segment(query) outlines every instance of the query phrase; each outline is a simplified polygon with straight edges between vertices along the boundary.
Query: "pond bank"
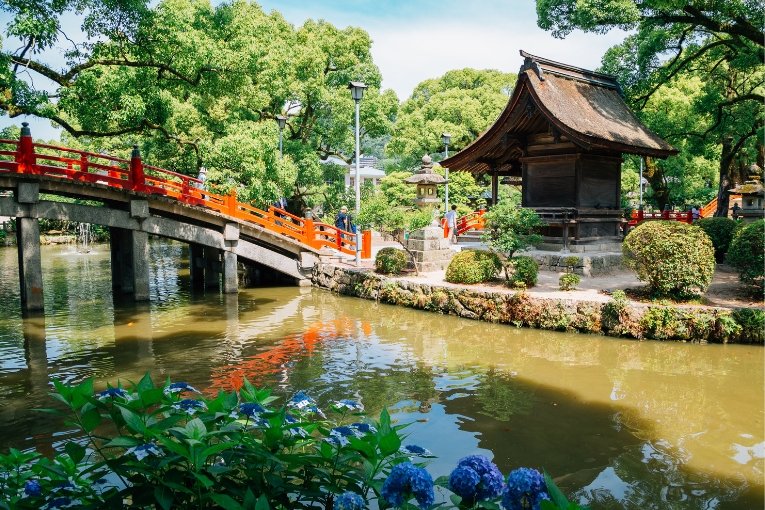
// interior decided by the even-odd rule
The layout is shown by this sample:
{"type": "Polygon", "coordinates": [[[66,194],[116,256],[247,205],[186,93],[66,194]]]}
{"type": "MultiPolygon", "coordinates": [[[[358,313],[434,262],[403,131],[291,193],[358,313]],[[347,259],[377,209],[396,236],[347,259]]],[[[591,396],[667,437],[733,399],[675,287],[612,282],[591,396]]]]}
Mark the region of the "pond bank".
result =
{"type": "Polygon", "coordinates": [[[314,286],[345,295],[470,319],[546,330],[573,331],[639,339],[672,340],[705,343],[764,343],[763,321],[765,311],[749,308],[698,307],[647,304],[597,296],[601,299],[586,299],[533,296],[529,292],[494,288],[490,289],[420,280],[414,277],[389,277],[377,274],[368,268],[355,268],[326,262],[315,265],[312,277],[314,286]]]}

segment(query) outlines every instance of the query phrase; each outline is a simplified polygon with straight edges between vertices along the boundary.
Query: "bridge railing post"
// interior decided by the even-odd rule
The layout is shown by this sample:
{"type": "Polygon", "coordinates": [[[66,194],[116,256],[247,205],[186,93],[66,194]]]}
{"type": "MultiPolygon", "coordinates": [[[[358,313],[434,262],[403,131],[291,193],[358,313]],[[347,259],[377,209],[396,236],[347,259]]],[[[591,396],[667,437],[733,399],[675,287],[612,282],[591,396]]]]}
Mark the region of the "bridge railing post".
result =
{"type": "Polygon", "coordinates": [[[303,228],[304,242],[309,246],[313,247],[317,247],[316,242],[314,230],[314,223],[313,219],[307,218],[303,218],[303,228]]]}
{"type": "Polygon", "coordinates": [[[138,145],[134,145],[131,155],[130,166],[130,187],[136,191],[144,191],[145,181],[144,169],[138,145]]]}
{"type": "Polygon", "coordinates": [[[35,169],[36,157],[35,157],[33,140],[31,135],[31,131],[27,122],[22,122],[22,127],[15,160],[18,164],[17,173],[37,173],[35,169]]]}
{"type": "Polygon", "coordinates": [[[226,209],[228,214],[235,217],[237,212],[237,196],[236,189],[232,188],[229,193],[226,197],[226,209]]]}

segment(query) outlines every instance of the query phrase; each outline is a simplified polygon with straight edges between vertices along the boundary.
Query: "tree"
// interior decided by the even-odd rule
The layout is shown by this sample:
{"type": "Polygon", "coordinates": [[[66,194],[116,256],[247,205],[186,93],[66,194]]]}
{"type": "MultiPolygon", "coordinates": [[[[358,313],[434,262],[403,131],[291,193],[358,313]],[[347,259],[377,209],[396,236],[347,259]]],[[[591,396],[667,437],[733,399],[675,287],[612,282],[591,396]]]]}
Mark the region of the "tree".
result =
{"type": "Polygon", "coordinates": [[[509,273],[513,256],[517,251],[527,249],[540,243],[542,239],[538,232],[544,223],[533,209],[519,207],[515,202],[509,200],[499,202],[485,214],[485,231],[483,237],[491,249],[502,258],[506,278],[509,282],[512,278],[509,273]]]}
{"type": "Polygon", "coordinates": [[[264,205],[281,196],[297,196],[301,202],[321,194],[324,183],[319,158],[335,153],[348,162],[353,151],[353,103],[345,87],[351,79],[365,81],[369,87],[362,106],[362,126],[369,137],[388,133],[399,102],[391,91],[379,92],[381,77],[370,55],[371,40],[365,31],[352,27],[341,30],[326,22],[309,20],[297,30],[277,12],[266,14],[257,4],[237,0],[212,7],[208,0],[165,0],[150,7],[140,0],[113,3],[105,0],[30,2],[13,0],[7,5],[12,17],[6,33],[23,41],[20,50],[4,48],[0,55],[5,65],[0,84],[6,89],[0,108],[11,116],[29,114],[53,120],[84,145],[97,150],[139,143],[146,160],[183,173],[195,174],[200,166],[208,167],[209,182],[223,190],[242,184],[241,196],[264,205]],[[64,32],[58,18],[80,11],[85,44],[68,43],[75,39],[64,32]],[[43,51],[57,43],[69,47],[65,69],[45,64],[43,51]],[[283,112],[290,116],[285,129],[284,158],[276,157],[278,132],[274,117],[283,112]],[[35,87],[42,76],[51,84],[48,88],[35,87]]]}
{"type": "Polygon", "coordinates": [[[471,142],[495,120],[504,108],[517,78],[515,74],[491,70],[462,69],[450,71],[439,78],[426,80],[419,84],[401,107],[387,150],[388,154],[400,159],[402,168],[414,168],[424,154],[440,154],[443,150],[441,136],[445,131],[452,135],[450,149],[458,151],[471,142]]]}
{"type": "Polygon", "coordinates": [[[684,76],[699,76],[704,80],[703,91],[695,105],[698,112],[708,116],[703,125],[686,135],[717,145],[720,149],[719,164],[718,215],[727,214],[728,191],[733,185],[732,177],[737,160],[754,158],[754,139],[762,139],[763,122],[762,103],[764,98],[762,61],[765,54],[765,42],[762,35],[765,21],[765,8],[762,3],[748,0],[669,2],[663,0],[595,2],[583,2],[575,0],[537,0],[538,24],[558,37],[564,37],[575,29],[601,33],[616,28],[635,31],[624,43],[609,50],[603,60],[603,70],[617,75],[625,87],[628,101],[638,110],[642,109],[660,88],[674,79],[684,76]]]}

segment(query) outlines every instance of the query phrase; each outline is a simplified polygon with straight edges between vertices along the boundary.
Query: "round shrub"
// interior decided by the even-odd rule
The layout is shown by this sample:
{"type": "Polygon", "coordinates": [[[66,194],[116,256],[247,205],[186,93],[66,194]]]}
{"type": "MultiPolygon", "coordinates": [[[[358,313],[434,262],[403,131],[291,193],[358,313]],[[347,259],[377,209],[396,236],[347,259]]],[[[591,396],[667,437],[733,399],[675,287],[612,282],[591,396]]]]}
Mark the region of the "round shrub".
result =
{"type": "Polygon", "coordinates": [[[715,250],[715,257],[718,262],[722,262],[737,229],[738,223],[732,219],[725,217],[713,217],[701,219],[695,223],[698,226],[708,235],[711,240],[715,250]]]}
{"type": "Polygon", "coordinates": [[[408,261],[408,257],[405,251],[403,250],[391,247],[381,248],[377,254],[375,260],[375,271],[384,274],[399,274],[406,268],[408,261]]]}
{"type": "Polygon", "coordinates": [[[508,269],[509,277],[508,284],[511,286],[525,288],[533,287],[537,283],[538,269],[538,264],[533,258],[526,256],[512,257],[508,263],[508,269]]]}
{"type": "Polygon", "coordinates": [[[761,293],[765,288],[765,220],[758,220],[743,227],[736,233],[728,251],[727,262],[738,269],[740,279],[743,283],[756,287],[761,293]]]}
{"type": "Polygon", "coordinates": [[[648,284],[649,291],[655,295],[685,298],[704,293],[711,283],[715,268],[714,249],[711,241],[701,228],[680,222],[660,221],[648,221],[638,226],[627,235],[622,247],[625,265],[636,271],[638,279],[648,284]]]}
{"type": "Polygon", "coordinates": [[[581,281],[579,275],[572,273],[566,273],[561,275],[559,279],[559,286],[560,290],[567,291],[574,290],[578,286],[581,281]]]}
{"type": "Polygon", "coordinates": [[[470,250],[464,250],[453,256],[446,271],[446,281],[452,283],[465,283],[469,284],[485,282],[493,279],[501,267],[500,261],[497,255],[491,252],[470,250]]]}

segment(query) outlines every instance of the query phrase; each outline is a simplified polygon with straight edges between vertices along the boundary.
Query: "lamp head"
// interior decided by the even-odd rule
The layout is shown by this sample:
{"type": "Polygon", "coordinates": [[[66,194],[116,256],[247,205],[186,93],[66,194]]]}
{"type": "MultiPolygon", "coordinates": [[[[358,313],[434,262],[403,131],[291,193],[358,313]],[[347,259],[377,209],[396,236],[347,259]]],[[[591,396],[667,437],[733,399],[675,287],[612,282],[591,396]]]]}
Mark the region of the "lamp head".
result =
{"type": "Polygon", "coordinates": [[[348,87],[351,91],[351,94],[354,101],[359,102],[363,97],[365,89],[368,88],[363,82],[355,82],[353,81],[349,83],[348,87]]]}

